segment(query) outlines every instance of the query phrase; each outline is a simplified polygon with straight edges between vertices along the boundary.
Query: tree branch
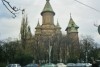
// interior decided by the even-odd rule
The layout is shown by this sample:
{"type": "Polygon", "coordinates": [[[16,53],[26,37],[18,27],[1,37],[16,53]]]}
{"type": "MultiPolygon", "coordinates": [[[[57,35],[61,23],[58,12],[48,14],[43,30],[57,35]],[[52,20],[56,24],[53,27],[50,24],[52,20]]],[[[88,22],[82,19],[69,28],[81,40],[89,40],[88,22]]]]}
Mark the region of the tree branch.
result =
{"type": "MultiPolygon", "coordinates": [[[[9,11],[11,14],[13,14],[13,18],[15,18],[16,17],[16,12],[20,11],[20,9],[17,8],[15,6],[11,6],[11,4],[7,1],[6,0],[2,0],[3,5],[7,8],[8,11],[9,11]],[[11,8],[11,9],[8,8],[11,8]],[[12,9],[12,10],[11,10],[12,9]]],[[[22,10],[21,11],[22,11],[22,10]]]]}

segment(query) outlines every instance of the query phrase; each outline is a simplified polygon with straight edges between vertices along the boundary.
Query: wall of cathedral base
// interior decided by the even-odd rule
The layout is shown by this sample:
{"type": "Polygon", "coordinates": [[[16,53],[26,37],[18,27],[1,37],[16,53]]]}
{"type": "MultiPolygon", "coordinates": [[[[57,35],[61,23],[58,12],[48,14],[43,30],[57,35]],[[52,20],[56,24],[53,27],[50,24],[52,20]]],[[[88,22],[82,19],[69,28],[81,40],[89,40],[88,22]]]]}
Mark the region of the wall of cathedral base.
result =
{"type": "Polygon", "coordinates": [[[69,53],[71,59],[72,58],[79,58],[80,50],[79,40],[78,33],[74,32],[76,33],[69,33],[67,36],[68,40],[67,38],[69,49],[69,51],[70,55],[69,53]]]}

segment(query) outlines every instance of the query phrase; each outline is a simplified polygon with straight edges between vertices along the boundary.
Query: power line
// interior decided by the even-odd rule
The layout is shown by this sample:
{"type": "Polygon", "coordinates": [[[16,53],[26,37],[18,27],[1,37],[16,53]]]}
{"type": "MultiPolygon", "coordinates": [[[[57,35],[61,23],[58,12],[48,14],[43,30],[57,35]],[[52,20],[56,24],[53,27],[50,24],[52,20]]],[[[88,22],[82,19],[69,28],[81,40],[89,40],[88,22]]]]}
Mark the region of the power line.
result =
{"type": "Polygon", "coordinates": [[[100,12],[100,10],[97,9],[85,4],[77,0],[74,0],[77,2],[85,6],[94,10],[98,12],[100,12]]]}

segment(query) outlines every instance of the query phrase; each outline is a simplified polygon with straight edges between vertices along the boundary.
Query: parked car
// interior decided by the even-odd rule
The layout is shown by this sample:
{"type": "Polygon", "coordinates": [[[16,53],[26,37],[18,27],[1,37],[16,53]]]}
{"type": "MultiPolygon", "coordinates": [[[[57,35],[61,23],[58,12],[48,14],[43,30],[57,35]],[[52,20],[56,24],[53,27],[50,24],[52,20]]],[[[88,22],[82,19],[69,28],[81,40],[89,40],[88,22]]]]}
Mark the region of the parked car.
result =
{"type": "Polygon", "coordinates": [[[67,67],[72,67],[76,66],[75,63],[69,63],[68,62],[67,67]]]}
{"type": "Polygon", "coordinates": [[[9,64],[5,67],[21,67],[21,65],[19,64],[9,64]]]}
{"type": "Polygon", "coordinates": [[[30,63],[32,64],[28,64],[24,67],[39,67],[39,65],[37,64],[30,63]]]}
{"type": "Polygon", "coordinates": [[[93,65],[89,63],[69,63],[68,62],[67,67],[91,67],[93,65]]]}
{"type": "Polygon", "coordinates": [[[51,64],[48,63],[41,66],[42,67],[58,67],[54,64],[50,63],[51,64]]]}
{"type": "Polygon", "coordinates": [[[67,66],[63,63],[57,63],[57,67],[65,67],[67,66]]]}

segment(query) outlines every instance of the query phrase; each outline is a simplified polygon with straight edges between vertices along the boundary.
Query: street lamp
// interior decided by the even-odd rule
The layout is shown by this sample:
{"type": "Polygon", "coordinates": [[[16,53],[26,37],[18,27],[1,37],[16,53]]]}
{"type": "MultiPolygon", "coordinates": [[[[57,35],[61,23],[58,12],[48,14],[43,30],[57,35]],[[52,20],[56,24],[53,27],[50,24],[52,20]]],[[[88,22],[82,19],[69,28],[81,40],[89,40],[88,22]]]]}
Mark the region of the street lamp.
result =
{"type": "Polygon", "coordinates": [[[51,42],[50,42],[52,37],[49,37],[49,48],[48,52],[49,56],[49,65],[51,62],[51,53],[52,49],[51,42]]]}

